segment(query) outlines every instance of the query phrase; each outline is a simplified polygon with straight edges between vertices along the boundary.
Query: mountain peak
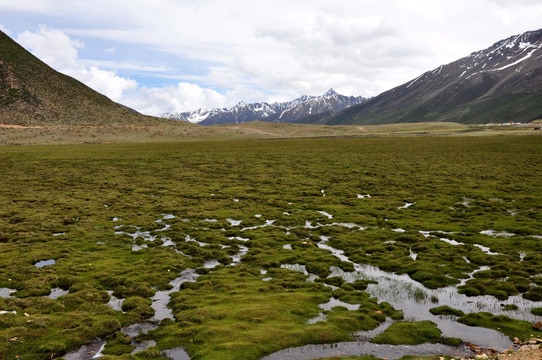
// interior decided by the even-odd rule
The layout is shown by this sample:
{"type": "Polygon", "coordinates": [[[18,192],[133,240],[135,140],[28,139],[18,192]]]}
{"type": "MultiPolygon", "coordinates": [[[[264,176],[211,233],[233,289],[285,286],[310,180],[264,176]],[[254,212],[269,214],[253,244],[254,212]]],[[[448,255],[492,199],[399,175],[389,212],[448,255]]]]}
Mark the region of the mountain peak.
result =
{"type": "Polygon", "coordinates": [[[331,89],[321,96],[310,96],[304,95],[291,101],[279,103],[257,103],[247,104],[242,101],[230,109],[210,109],[208,110],[169,114],[164,114],[164,117],[208,125],[227,123],[238,123],[252,121],[261,121],[287,123],[309,123],[322,122],[328,117],[350,106],[358,104],[366,100],[364,97],[343,96],[331,89]]]}
{"type": "Polygon", "coordinates": [[[334,96],[339,94],[332,88],[330,88],[323,96],[325,97],[329,97],[334,96]]]}

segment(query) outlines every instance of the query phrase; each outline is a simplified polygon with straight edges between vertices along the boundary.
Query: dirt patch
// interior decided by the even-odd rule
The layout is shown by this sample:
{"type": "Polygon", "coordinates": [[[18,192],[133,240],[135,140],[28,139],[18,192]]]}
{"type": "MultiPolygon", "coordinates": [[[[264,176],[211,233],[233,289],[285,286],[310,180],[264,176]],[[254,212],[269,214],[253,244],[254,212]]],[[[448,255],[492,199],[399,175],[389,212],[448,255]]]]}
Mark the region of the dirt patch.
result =
{"type": "Polygon", "coordinates": [[[13,129],[40,129],[43,127],[41,126],[29,126],[10,124],[1,124],[0,122],[0,128],[13,129]]]}
{"type": "Polygon", "coordinates": [[[518,351],[508,354],[504,353],[497,356],[497,359],[502,360],[506,359],[509,360],[538,360],[542,359],[542,348],[538,345],[531,346],[522,346],[518,351]]]}

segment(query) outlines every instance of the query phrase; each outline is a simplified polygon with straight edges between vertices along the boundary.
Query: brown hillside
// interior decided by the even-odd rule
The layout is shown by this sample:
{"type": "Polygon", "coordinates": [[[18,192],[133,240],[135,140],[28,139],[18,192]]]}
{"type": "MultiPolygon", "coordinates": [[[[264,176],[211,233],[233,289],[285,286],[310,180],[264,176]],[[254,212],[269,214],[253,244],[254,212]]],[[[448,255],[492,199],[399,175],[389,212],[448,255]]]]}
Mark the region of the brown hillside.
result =
{"type": "Polygon", "coordinates": [[[147,117],[114,102],[78,81],[56,71],[31,54],[5,34],[0,31],[0,123],[16,125],[87,125],[114,126],[139,123],[154,123],[162,121],[156,118],[147,117]]]}

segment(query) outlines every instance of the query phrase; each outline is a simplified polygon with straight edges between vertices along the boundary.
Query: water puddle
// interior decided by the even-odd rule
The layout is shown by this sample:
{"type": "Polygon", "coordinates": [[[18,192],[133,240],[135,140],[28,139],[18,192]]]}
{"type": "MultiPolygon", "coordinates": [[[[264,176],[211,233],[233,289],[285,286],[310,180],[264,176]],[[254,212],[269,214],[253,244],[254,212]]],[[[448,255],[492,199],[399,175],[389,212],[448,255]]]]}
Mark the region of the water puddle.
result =
{"type": "Polygon", "coordinates": [[[282,264],[280,267],[284,269],[288,269],[288,270],[300,272],[304,274],[305,275],[309,275],[308,271],[306,269],[305,265],[293,264],[282,264]]]}
{"type": "Polygon", "coordinates": [[[327,321],[327,315],[321,312],[320,312],[318,316],[315,317],[308,320],[307,319],[307,324],[314,324],[318,322],[325,321],[327,321]]]}
{"type": "Polygon", "coordinates": [[[344,255],[344,251],[343,250],[339,250],[325,244],[325,242],[324,240],[320,242],[317,245],[320,249],[327,250],[331,252],[333,256],[337,257],[338,258],[342,261],[348,261],[348,257],[344,255]]]}
{"type": "Polygon", "coordinates": [[[488,230],[484,230],[480,232],[480,234],[489,235],[487,236],[496,237],[511,237],[516,235],[517,234],[506,232],[507,231],[498,232],[490,229],[488,230]]]}
{"type": "Polygon", "coordinates": [[[122,303],[123,303],[125,299],[123,298],[120,299],[114,296],[113,295],[113,291],[109,290],[110,291],[107,291],[110,297],[110,299],[108,303],[107,304],[110,308],[116,311],[122,311],[122,303]]]}
{"type": "Polygon", "coordinates": [[[470,207],[470,204],[474,199],[466,197],[463,197],[463,202],[461,203],[457,203],[466,207],[470,207]]]}
{"type": "Polygon", "coordinates": [[[89,343],[83,346],[77,350],[67,353],[61,357],[65,360],[89,360],[97,358],[101,356],[101,352],[105,345],[105,340],[100,338],[96,338],[89,343]]]}
{"type": "Polygon", "coordinates": [[[474,246],[479,248],[485,253],[489,255],[503,255],[500,253],[492,252],[489,247],[484,246],[479,244],[473,244],[474,246]]]}
{"type": "Polygon", "coordinates": [[[149,348],[158,344],[153,340],[145,340],[147,341],[137,342],[133,342],[132,345],[136,347],[135,348],[131,353],[131,354],[135,354],[141,351],[147,350],[149,348]]]}
{"type": "Polygon", "coordinates": [[[161,232],[166,231],[170,229],[171,227],[171,225],[167,224],[165,224],[163,228],[156,230],[154,231],[161,232]]]}
{"type": "Polygon", "coordinates": [[[356,342],[344,342],[332,344],[314,345],[308,345],[279,351],[263,357],[261,360],[283,360],[287,359],[304,360],[308,360],[331,357],[338,357],[353,356],[362,354],[369,355],[373,355],[379,358],[385,358],[391,360],[398,359],[406,355],[421,356],[439,354],[454,357],[461,357],[474,356],[475,354],[467,348],[457,348],[439,344],[431,344],[411,345],[407,346],[401,345],[391,345],[375,344],[364,341],[358,341],[356,342]]]}
{"type": "Polygon", "coordinates": [[[0,288],[0,298],[7,298],[14,297],[12,294],[16,292],[18,290],[7,288],[0,288]]]}
{"type": "Polygon", "coordinates": [[[195,282],[199,276],[194,269],[188,269],[181,272],[180,276],[168,283],[173,287],[171,289],[163,291],[157,291],[153,297],[151,298],[152,302],[151,306],[155,311],[155,313],[151,320],[158,322],[166,318],[174,319],[174,317],[171,309],[166,306],[170,300],[170,293],[176,292],[180,290],[180,285],[185,282],[195,282]]]}
{"type": "Polygon", "coordinates": [[[52,265],[56,263],[56,260],[52,259],[48,260],[45,260],[37,262],[34,265],[38,268],[43,268],[43,267],[52,265]]]}
{"type": "Polygon", "coordinates": [[[9,314],[15,314],[18,312],[16,311],[10,311],[0,310],[0,315],[9,314]]]}
{"type": "Polygon", "coordinates": [[[176,245],[171,239],[171,238],[166,237],[162,237],[161,240],[163,242],[162,246],[165,247],[176,247],[176,245]]]}
{"type": "Polygon", "coordinates": [[[210,244],[207,243],[198,241],[197,240],[193,238],[188,235],[186,235],[185,240],[185,242],[196,242],[200,247],[204,247],[210,244]]]}
{"type": "Polygon", "coordinates": [[[177,348],[165,350],[163,352],[166,356],[173,360],[188,360],[192,359],[190,357],[182,347],[178,348],[177,348]]]}
{"type": "Polygon", "coordinates": [[[324,211],[316,211],[320,214],[327,217],[328,219],[332,219],[333,217],[334,216],[324,211]]]}
{"type": "MultiPolygon", "coordinates": [[[[479,248],[480,250],[488,255],[502,255],[504,254],[493,252],[489,249],[491,248],[478,244],[471,244],[474,246],[479,248]]],[[[464,245],[465,245],[465,243],[456,241],[451,239],[445,238],[440,238],[440,241],[442,241],[455,246],[464,245]]]]}
{"type": "Polygon", "coordinates": [[[213,269],[222,264],[217,260],[209,260],[204,263],[203,268],[209,269],[213,269]]]}
{"type": "Polygon", "coordinates": [[[410,203],[408,202],[404,202],[406,203],[402,206],[398,207],[398,209],[406,209],[415,204],[415,202],[410,203]]]}
{"type": "Polygon", "coordinates": [[[465,243],[461,242],[457,242],[457,241],[445,238],[440,238],[440,240],[452,245],[456,246],[461,245],[465,245],[465,243]]]}
{"type": "Polygon", "coordinates": [[[145,322],[131,325],[123,328],[119,331],[124,334],[131,338],[131,345],[136,348],[130,354],[134,354],[138,352],[143,351],[151,347],[156,345],[155,341],[151,340],[139,342],[135,340],[140,334],[146,334],[150,331],[155,329],[159,326],[156,323],[145,322]]]}
{"type": "Polygon", "coordinates": [[[306,221],[304,227],[308,229],[316,229],[322,227],[328,227],[337,226],[344,227],[350,229],[358,228],[360,230],[364,230],[367,228],[354,223],[336,223],[336,222],[328,224],[323,224],[317,223],[316,225],[312,225],[312,221],[306,221]]]}
{"type": "Polygon", "coordinates": [[[343,307],[350,311],[354,311],[359,309],[360,305],[361,304],[349,304],[345,302],[339,300],[332,297],[327,303],[323,303],[318,305],[319,308],[323,310],[331,311],[333,308],[338,307],[343,307]]]}
{"type": "Polygon", "coordinates": [[[308,276],[306,282],[313,282],[318,278],[319,278],[317,275],[311,274],[307,271],[305,265],[293,264],[283,264],[279,267],[286,269],[303,273],[303,274],[308,276]]]}
{"type": "Polygon", "coordinates": [[[47,296],[51,299],[56,299],[61,296],[68,294],[69,292],[68,290],[64,290],[60,288],[56,287],[56,288],[51,289],[51,293],[47,296]]]}
{"type": "Polygon", "coordinates": [[[354,333],[353,335],[357,341],[369,341],[384,331],[394,323],[396,322],[396,321],[389,318],[386,318],[386,320],[374,329],[365,331],[359,331],[354,333]]]}
{"type": "Polygon", "coordinates": [[[242,222],[242,220],[236,220],[229,218],[225,220],[229,222],[231,226],[236,227],[234,226],[239,226],[242,222]]]}
{"type": "Polygon", "coordinates": [[[245,238],[237,236],[235,237],[228,237],[229,240],[236,240],[246,242],[250,240],[249,238],[245,238]]]}
{"type": "Polygon", "coordinates": [[[241,245],[239,248],[240,249],[238,253],[234,255],[230,256],[229,256],[232,260],[232,264],[230,265],[235,265],[240,263],[241,262],[241,258],[248,253],[249,249],[249,248],[246,247],[241,245]]]}
{"type": "Polygon", "coordinates": [[[272,226],[276,220],[266,220],[265,224],[261,225],[260,225],[249,227],[242,228],[241,231],[253,230],[255,229],[267,227],[272,226]]]}

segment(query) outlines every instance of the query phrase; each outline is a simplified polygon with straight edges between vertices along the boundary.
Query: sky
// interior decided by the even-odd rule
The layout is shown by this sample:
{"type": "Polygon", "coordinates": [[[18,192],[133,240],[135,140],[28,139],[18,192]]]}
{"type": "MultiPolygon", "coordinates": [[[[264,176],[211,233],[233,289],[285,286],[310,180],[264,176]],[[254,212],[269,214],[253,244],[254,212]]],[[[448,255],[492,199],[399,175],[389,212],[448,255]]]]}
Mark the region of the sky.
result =
{"type": "Polygon", "coordinates": [[[0,29],[54,69],[73,77],[114,100],[146,114],[158,116],[168,113],[220,107],[231,107],[241,101],[245,103],[287,101],[303,95],[320,95],[332,88],[341,94],[370,97],[407,82],[423,73],[487,47],[502,39],[531,30],[542,28],[542,3],[538,0],[225,0],[26,0],[22,1],[0,0],[0,29]]]}

